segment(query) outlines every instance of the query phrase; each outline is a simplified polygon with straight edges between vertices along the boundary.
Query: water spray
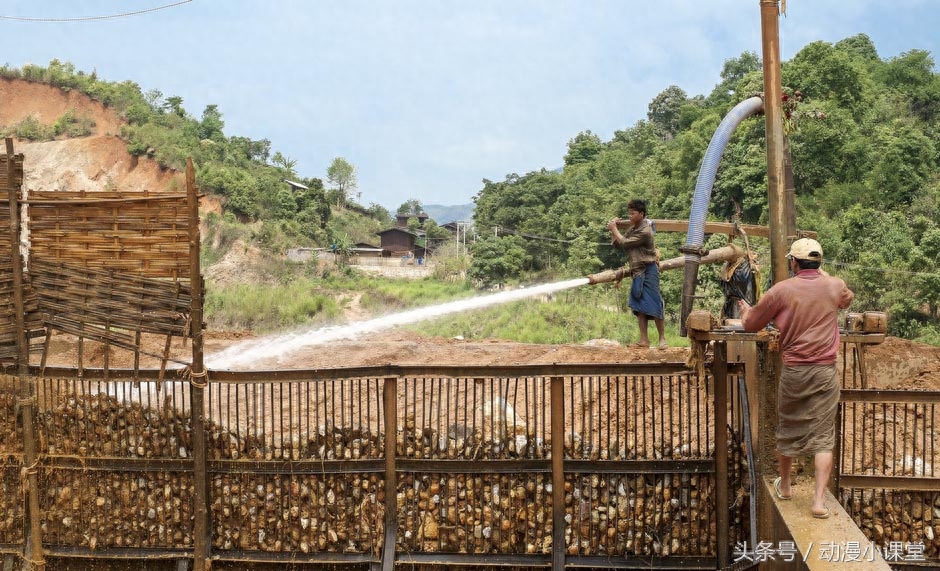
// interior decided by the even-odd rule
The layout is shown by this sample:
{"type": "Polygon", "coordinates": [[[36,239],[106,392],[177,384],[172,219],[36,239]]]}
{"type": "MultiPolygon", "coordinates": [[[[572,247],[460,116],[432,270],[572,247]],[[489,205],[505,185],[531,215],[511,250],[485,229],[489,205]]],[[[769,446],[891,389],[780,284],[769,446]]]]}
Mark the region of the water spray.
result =
{"type": "Polygon", "coordinates": [[[350,339],[398,326],[435,318],[449,314],[482,308],[579,287],[591,283],[588,276],[569,280],[474,297],[406,311],[366,321],[337,326],[306,330],[264,338],[248,340],[230,347],[219,353],[206,358],[206,368],[217,370],[239,368],[267,359],[284,356],[308,347],[345,339],[350,339]]]}

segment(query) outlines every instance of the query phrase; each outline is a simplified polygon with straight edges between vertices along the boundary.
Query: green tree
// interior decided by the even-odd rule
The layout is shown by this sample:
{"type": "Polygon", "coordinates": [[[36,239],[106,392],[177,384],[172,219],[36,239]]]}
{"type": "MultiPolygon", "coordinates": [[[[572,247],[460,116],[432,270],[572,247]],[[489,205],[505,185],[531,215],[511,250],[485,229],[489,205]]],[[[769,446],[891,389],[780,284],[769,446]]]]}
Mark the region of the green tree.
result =
{"type": "Polygon", "coordinates": [[[478,282],[485,286],[504,283],[514,278],[518,280],[531,265],[531,258],[526,252],[524,240],[517,236],[501,236],[499,237],[487,237],[474,243],[471,248],[472,261],[467,273],[469,278],[478,282]]]}
{"type": "Polygon", "coordinates": [[[166,99],[165,105],[168,111],[173,114],[181,118],[186,118],[186,113],[182,105],[183,101],[182,97],[178,96],[171,96],[166,99]]]}
{"type": "Polygon", "coordinates": [[[743,78],[750,74],[760,72],[762,68],[762,61],[756,53],[751,51],[746,51],[737,58],[725,60],[721,74],[721,82],[713,90],[708,99],[708,106],[726,105],[736,98],[741,100],[741,97],[734,97],[739,93],[738,88],[743,78]]]}
{"type": "Polygon", "coordinates": [[[357,180],[355,167],[342,157],[336,157],[333,161],[327,171],[327,178],[337,192],[337,207],[343,206],[350,198],[350,193],[357,188],[357,180]]]}
{"type": "Polygon", "coordinates": [[[853,60],[864,62],[870,66],[880,64],[881,62],[874,44],[869,36],[862,33],[845,39],[840,41],[835,44],[836,49],[847,52],[853,60]]]}
{"type": "Polygon", "coordinates": [[[564,165],[570,165],[588,163],[594,160],[603,148],[600,138],[589,130],[579,133],[579,134],[568,142],[568,151],[564,159],[564,165]]]}
{"type": "Polygon", "coordinates": [[[211,104],[206,106],[203,112],[201,121],[198,127],[198,135],[200,139],[206,139],[220,142],[224,140],[224,136],[223,132],[224,124],[221,113],[216,104],[211,104]]]}
{"type": "Polygon", "coordinates": [[[420,200],[414,198],[410,198],[401,204],[396,211],[398,215],[418,216],[424,212],[424,208],[420,200]]]}
{"type": "Polygon", "coordinates": [[[896,119],[894,124],[877,128],[874,140],[874,154],[875,162],[870,171],[870,184],[879,200],[880,207],[886,209],[909,205],[934,174],[937,164],[937,146],[920,128],[903,119],[896,119]]]}
{"type": "Polygon", "coordinates": [[[688,98],[686,92],[677,86],[672,85],[655,97],[648,106],[647,116],[650,122],[658,127],[671,139],[679,130],[681,114],[681,109],[686,105],[688,98]]]}
{"type": "Polygon", "coordinates": [[[921,238],[920,242],[913,250],[911,256],[911,268],[915,273],[913,280],[919,294],[919,298],[927,307],[929,317],[933,319],[940,319],[940,272],[937,268],[937,261],[940,257],[940,228],[934,226],[928,229],[921,238]]]}
{"type": "Polygon", "coordinates": [[[818,41],[808,45],[801,50],[790,63],[781,66],[782,83],[800,91],[806,96],[818,99],[828,99],[849,110],[858,118],[862,112],[870,77],[859,62],[853,60],[850,54],[845,51],[836,49],[829,43],[818,41]]]}
{"type": "Polygon", "coordinates": [[[274,165],[285,169],[290,173],[294,173],[294,169],[298,161],[289,158],[284,155],[278,150],[274,155],[271,160],[274,165]]]}

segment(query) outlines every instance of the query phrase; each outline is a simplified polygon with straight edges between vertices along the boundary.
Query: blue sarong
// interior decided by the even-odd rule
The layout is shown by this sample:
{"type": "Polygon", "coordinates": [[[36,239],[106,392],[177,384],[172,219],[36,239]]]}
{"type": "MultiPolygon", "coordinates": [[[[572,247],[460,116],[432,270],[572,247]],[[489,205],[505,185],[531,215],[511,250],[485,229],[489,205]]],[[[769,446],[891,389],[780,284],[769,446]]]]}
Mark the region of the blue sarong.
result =
{"type": "Polygon", "coordinates": [[[643,274],[633,277],[630,292],[629,305],[634,314],[641,313],[656,319],[664,319],[664,305],[660,290],[659,273],[658,264],[651,263],[646,266],[643,274]]]}

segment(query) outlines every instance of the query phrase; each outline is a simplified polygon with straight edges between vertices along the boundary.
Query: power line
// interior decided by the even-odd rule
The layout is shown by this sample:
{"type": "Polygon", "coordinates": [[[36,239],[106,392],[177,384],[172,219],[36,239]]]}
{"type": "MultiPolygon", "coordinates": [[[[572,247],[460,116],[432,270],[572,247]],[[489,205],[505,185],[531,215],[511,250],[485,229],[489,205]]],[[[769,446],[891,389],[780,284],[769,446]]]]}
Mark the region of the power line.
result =
{"type": "Polygon", "coordinates": [[[827,264],[839,267],[875,271],[884,273],[889,272],[913,276],[940,277],[940,274],[933,272],[922,272],[901,270],[893,267],[873,267],[843,262],[827,261],[827,264]]]}
{"type": "Polygon", "coordinates": [[[193,1],[191,0],[181,0],[181,1],[161,6],[140,10],[120,13],[107,15],[70,18],[51,18],[25,17],[0,15],[0,20],[8,20],[25,22],[46,23],[78,22],[103,20],[134,16],[166,9],[181,5],[193,1]]]}
{"type": "Polygon", "coordinates": [[[521,237],[544,241],[557,242],[570,244],[574,243],[573,240],[567,240],[523,233],[513,229],[497,225],[493,227],[497,233],[502,232],[508,234],[516,235],[521,237]]]}

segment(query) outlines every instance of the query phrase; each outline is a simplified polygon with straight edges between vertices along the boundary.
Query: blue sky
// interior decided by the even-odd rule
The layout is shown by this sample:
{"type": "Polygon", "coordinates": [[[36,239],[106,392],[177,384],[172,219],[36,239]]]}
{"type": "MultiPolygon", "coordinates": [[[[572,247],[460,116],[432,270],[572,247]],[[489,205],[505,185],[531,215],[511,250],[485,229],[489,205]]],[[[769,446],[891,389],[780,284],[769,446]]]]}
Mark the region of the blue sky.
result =
{"type": "MultiPolygon", "coordinates": [[[[760,0],[262,0],[191,0],[162,10],[148,11],[180,0],[7,0],[0,4],[0,35],[4,48],[0,62],[17,68],[29,63],[45,65],[55,57],[109,81],[135,81],[145,92],[156,88],[166,96],[180,96],[187,112],[198,118],[207,104],[216,104],[224,117],[226,134],[271,140],[273,150],[295,160],[299,176],[325,178],[332,159],[341,156],[356,167],[362,204],[379,203],[392,211],[412,197],[426,204],[466,204],[482,187],[482,179],[501,181],[508,174],[562,166],[568,140],[588,129],[605,139],[645,118],[649,101],[672,84],[692,95],[708,94],[717,83],[724,61],[748,51],[761,52],[760,0]],[[125,17],[101,18],[134,10],[147,12],[125,17]]],[[[834,42],[859,33],[869,34],[884,60],[916,48],[938,55],[940,8],[935,0],[788,0],[780,20],[781,58],[787,60],[812,40],[834,42]]]]}

